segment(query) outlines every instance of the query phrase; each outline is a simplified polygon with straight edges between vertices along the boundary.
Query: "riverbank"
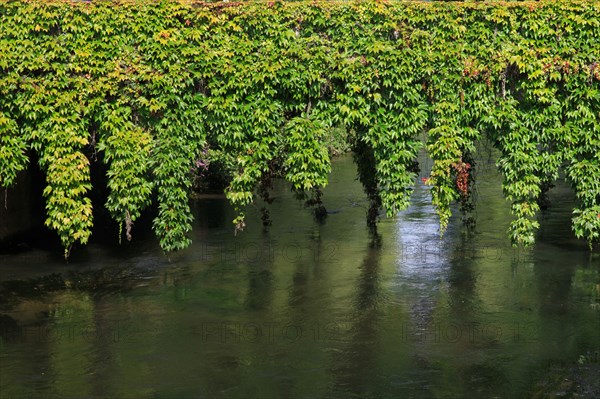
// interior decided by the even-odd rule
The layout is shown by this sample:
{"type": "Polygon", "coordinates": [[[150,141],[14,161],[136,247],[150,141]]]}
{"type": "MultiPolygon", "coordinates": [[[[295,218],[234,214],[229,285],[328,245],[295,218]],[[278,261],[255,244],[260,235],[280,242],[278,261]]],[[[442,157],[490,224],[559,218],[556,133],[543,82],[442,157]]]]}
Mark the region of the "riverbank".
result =
{"type": "Polygon", "coordinates": [[[571,364],[557,364],[550,367],[547,372],[547,375],[535,385],[533,390],[532,399],[567,398],[600,398],[600,370],[599,351],[585,353],[579,357],[578,361],[571,364]]]}

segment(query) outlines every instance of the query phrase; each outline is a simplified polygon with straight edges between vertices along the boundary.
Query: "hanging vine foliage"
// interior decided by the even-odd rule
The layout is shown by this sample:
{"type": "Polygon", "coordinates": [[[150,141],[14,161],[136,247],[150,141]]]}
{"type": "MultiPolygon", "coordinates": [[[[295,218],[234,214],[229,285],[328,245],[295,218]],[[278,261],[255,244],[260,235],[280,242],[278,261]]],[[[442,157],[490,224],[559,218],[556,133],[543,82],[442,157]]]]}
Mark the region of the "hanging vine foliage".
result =
{"type": "Polygon", "coordinates": [[[152,226],[166,252],[188,246],[192,220],[188,199],[192,184],[190,172],[208,147],[214,164],[231,165],[232,178],[225,194],[238,211],[235,228],[244,228],[244,208],[265,191],[274,175],[287,179],[298,193],[318,193],[326,185],[331,163],[326,148],[327,134],[340,125],[355,134],[349,136],[363,184],[372,204],[368,219],[374,221],[381,206],[390,217],[408,206],[416,175],[414,163],[426,134],[425,146],[434,163],[428,179],[443,234],[455,201],[467,202],[475,165],[470,164],[477,140],[486,135],[502,153],[497,164],[504,177],[503,188],[515,216],[509,234],[515,245],[533,245],[542,195],[563,174],[571,182],[578,199],[573,218],[574,233],[591,244],[600,238],[600,2],[581,0],[525,2],[474,2],[318,1],[280,2],[72,1],[0,1],[0,187],[10,187],[34,151],[46,176],[46,224],[58,233],[67,253],[75,243],[86,244],[92,229],[90,162],[106,162],[109,194],[106,208],[131,240],[133,223],[155,198],[159,212],[152,226]]]}

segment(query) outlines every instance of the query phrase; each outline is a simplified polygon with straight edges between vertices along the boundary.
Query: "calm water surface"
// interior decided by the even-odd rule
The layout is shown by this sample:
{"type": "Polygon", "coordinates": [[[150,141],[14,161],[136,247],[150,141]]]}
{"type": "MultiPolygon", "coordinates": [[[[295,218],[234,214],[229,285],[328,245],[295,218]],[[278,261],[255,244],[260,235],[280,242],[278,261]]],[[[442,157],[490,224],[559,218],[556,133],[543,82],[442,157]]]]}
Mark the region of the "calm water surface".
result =
{"type": "Polygon", "coordinates": [[[0,255],[0,269],[5,299],[0,305],[0,398],[515,398],[528,396],[532,386],[551,362],[572,362],[584,353],[600,349],[600,257],[590,254],[585,243],[574,239],[569,226],[573,199],[567,187],[554,188],[551,209],[544,213],[536,247],[528,251],[512,249],[505,235],[511,216],[493,166],[479,171],[477,225],[474,231],[467,231],[456,216],[442,240],[438,233],[438,223],[426,185],[416,187],[412,207],[394,219],[382,219],[377,234],[368,232],[365,222],[366,203],[350,156],[337,159],[323,202],[331,213],[324,224],[316,223],[283,183],[274,188],[276,200],[270,207],[273,224],[267,232],[261,226],[258,209],[250,208],[246,231],[236,237],[232,233],[233,212],[223,198],[197,200],[194,205],[196,216],[192,247],[167,259],[151,236],[134,231],[134,242],[116,248],[98,243],[76,251],[69,265],[60,259],[60,249],[45,250],[33,247],[18,254],[0,255]],[[16,281],[27,281],[57,272],[66,288],[16,297],[10,292],[16,281]]]}

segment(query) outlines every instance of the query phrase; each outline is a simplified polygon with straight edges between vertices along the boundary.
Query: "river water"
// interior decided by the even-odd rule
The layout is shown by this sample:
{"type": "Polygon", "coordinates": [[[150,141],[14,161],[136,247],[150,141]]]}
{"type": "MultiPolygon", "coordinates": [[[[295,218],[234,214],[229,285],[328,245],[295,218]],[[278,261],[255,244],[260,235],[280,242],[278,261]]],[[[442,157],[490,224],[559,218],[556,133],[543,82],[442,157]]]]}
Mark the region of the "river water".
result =
{"type": "Polygon", "coordinates": [[[118,248],[101,242],[77,249],[68,265],[60,257],[60,248],[31,246],[17,253],[0,255],[2,290],[0,306],[0,398],[513,398],[530,396],[533,387],[551,364],[575,362],[581,354],[600,349],[600,257],[590,254],[585,243],[573,238],[569,223],[574,200],[567,186],[560,185],[551,192],[551,207],[543,215],[535,249],[513,250],[505,234],[511,219],[508,203],[502,198],[501,180],[491,162],[480,162],[477,187],[476,228],[469,232],[455,216],[442,239],[427,187],[419,183],[413,195],[413,205],[394,219],[381,219],[377,234],[369,233],[365,222],[366,204],[350,155],[335,160],[329,186],[325,189],[324,204],[330,212],[325,223],[317,223],[284,183],[276,183],[271,211],[273,226],[264,231],[257,208],[250,208],[246,230],[234,237],[232,227],[233,212],[223,198],[205,198],[193,203],[196,217],[191,248],[167,258],[150,235],[134,230],[134,241],[118,248]]]}

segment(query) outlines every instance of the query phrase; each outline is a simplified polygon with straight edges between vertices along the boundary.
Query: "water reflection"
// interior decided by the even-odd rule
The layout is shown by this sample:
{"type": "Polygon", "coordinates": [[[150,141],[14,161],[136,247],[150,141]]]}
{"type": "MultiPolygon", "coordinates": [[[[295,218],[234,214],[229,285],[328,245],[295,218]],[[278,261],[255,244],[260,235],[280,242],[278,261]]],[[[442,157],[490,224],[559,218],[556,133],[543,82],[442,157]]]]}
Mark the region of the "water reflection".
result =
{"type": "Polygon", "coordinates": [[[562,316],[578,309],[567,309],[571,304],[569,300],[573,276],[576,266],[573,262],[560,263],[542,262],[535,262],[533,267],[536,278],[537,291],[539,296],[540,312],[546,316],[562,316]]]}
{"type": "Polygon", "coordinates": [[[245,308],[251,311],[256,311],[269,309],[272,303],[274,292],[274,281],[273,266],[274,256],[270,236],[263,234],[262,239],[258,244],[252,246],[251,250],[245,252],[246,256],[244,260],[248,262],[248,269],[247,276],[248,286],[244,303],[245,308]]]}
{"type": "Polygon", "coordinates": [[[193,247],[166,259],[154,240],[133,241],[126,250],[91,244],[87,253],[67,265],[43,252],[44,268],[29,266],[31,253],[0,256],[0,266],[21,277],[0,284],[0,393],[6,397],[47,398],[70,397],[285,398],[409,397],[413,398],[524,397],[550,361],[568,362],[600,347],[600,262],[564,228],[570,204],[567,200],[554,201],[543,221],[553,227],[542,231],[535,250],[514,251],[505,237],[511,211],[503,197],[499,178],[492,169],[480,173],[477,226],[471,234],[453,219],[443,239],[439,237],[438,222],[427,187],[419,184],[413,195],[413,205],[394,219],[382,220],[375,235],[364,223],[365,209],[348,200],[363,197],[351,157],[338,159],[323,199],[327,209],[336,210],[321,225],[292,197],[288,187],[277,182],[271,207],[272,227],[263,232],[259,213],[249,208],[247,231],[234,238],[230,223],[233,213],[223,198],[200,199],[193,208],[198,212],[193,247]]]}
{"type": "MultiPolygon", "coordinates": [[[[90,351],[90,363],[85,371],[90,377],[91,395],[99,397],[103,395],[115,397],[116,395],[115,389],[112,384],[113,380],[112,377],[115,373],[116,369],[115,364],[116,360],[113,353],[113,345],[116,337],[106,334],[99,334],[93,333],[90,351]]],[[[107,319],[106,315],[110,313],[110,307],[99,298],[95,298],[92,302],[93,322],[93,331],[97,332],[101,331],[112,324],[111,320],[107,319]]]]}
{"type": "Polygon", "coordinates": [[[245,307],[250,310],[263,310],[269,308],[273,295],[273,273],[269,270],[263,269],[261,270],[253,270],[248,272],[248,284],[247,293],[245,301],[245,307]]]}
{"type": "Polygon", "coordinates": [[[462,235],[454,245],[449,260],[449,267],[447,279],[448,285],[448,304],[452,317],[459,323],[477,323],[476,317],[480,313],[482,304],[477,295],[477,275],[475,253],[474,243],[472,239],[466,235],[462,235]]]}
{"type": "Polygon", "coordinates": [[[374,372],[376,359],[379,351],[378,335],[380,331],[379,321],[381,289],[379,275],[381,251],[381,237],[375,229],[370,229],[370,239],[365,256],[360,267],[360,274],[356,283],[357,289],[356,297],[353,302],[353,306],[351,318],[349,342],[333,357],[334,393],[347,397],[367,398],[371,396],[376,388],[372,380],[377,377],[374,372]]]}

